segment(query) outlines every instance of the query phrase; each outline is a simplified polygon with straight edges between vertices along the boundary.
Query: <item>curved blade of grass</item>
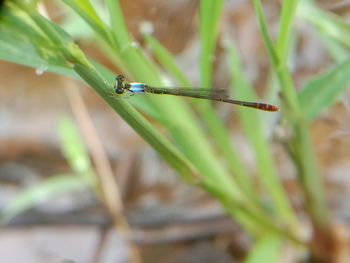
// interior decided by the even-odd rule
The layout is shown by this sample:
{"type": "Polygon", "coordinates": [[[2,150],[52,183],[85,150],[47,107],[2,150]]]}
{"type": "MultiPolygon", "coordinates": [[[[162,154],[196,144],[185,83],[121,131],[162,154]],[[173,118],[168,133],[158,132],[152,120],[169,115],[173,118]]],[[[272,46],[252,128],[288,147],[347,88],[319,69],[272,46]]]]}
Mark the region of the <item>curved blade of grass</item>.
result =
{"type": "Polygon", "coordinates": [[[61,75],[69,76],[73,78],[78,79],[79,77],[72,69],[68,68],[64,60],[57,58],[52,57],[48,58],[49,62],[41,57],[38,53],[35,47],[33,47],[31,43],[19,37],[11,32],[3,30],[0,24],[0,60],[11,62],[22,65],[45,70],[45,71],[57,73],[61,75]]]}
{"type": "Polygon", "coordinates": [[[78,177],[73,174],[61,174],[45,180],[43,182],[36,186],[27,190],[22,191],[20,195],[14,199],[4,211],[1,217],[1,224],[6,224],[7,223],[16,216],[33,207],[43,201],[56,196],[59,196],[70,191],[80,190],[84,189],[88,189],[89,185],[85,181],[78,177]]]}
{"type": "Polygon", "coordinates": [[[312,1],[308,0],[302,0],[298,9],[298,15],[307,21],[311,23],[321,32],[325,35],[342,45],[348,49],[350,49],[350,26],[348,22],[344,19],[338,16],[333,13],[327,12],[320,9],[315,6],[312,1]]]}
{"type": "Polygon", "coordinates": [[[299,96],[300,102],[302,106],[304,114],[307,120],[312,120],[319,116],[320,114],[336,102],[343,92],[348,88],[350,81],[350,59],[348,59],[340,64],[336,66],[318,78],[308,83],[304,89],[300,92],[299,96]]]}
{"type": "Polygon", "coordinates": [[[22,31],[26,31],[28,35],[30,35],[32,40],[36,42],[41,43],[42,46],[46,46],[50,47],[50,41],[42,31],[31,21],[30,17],[23,12],[21,10],[15,3],[10,2],[3,7],[0,18],[0,26],[2,30],[10,32],[19,38],[25,39],[25,37],[19,33],[22,31]]]}
{"type": "Polygon", "coordinates": [[[325,46],[334,60],[339,64],[345,60],[350,57],[350,52],[343,46],[339,43],[338,42],[334,42],[332,39],[328,38],[328,36],[319,34],[320,39],[322,40],[325,46]]]}
{"type": "MultiPolygon", "coordinates": [[[[29,26],[37,27],[41,34],[46,38],[48,43],[51,44],[51,48],[56,47],[60,47],[60,45],[67,45],[74,44],[74,42],[70,36],[63,30],[55,24],[49,20],[45,19],[34,10],[29,8],[26,4],[21,1],[13,0],[13,4],[20,10],[23,12],[18,15],[18,22],[21,21],[20,15],[25,15],[30,19],[27,23],[28,27],[29,26]]],[[[16,26],[22,30],[26,30],[20,26],[16,26]]],[[[43,44],[43,41],[38,41],[36,42],[43,44]]],[[[12,12],[14,12],[14,7],[12,7],[12,12]]],[[[29,34],[33,34],[32,30],[29,34]]]]}
{"type": "Polygon", "coordinates": [[[63,2],[69,6],[81,17],[82,17],[84,21],[88,23],[93,30],[107,42],[112,43],[113,43],[113,41],[110,33],[107,29],[106,26],[100,18],[89,0],[63,0],[63,2]]]}
{"type": "Polygon", "coordinates": [[[30,18],[25,16],[13,3],[5,5],[2,11],[0,26],[0,59],[36,68],[60,73],[61,74],[68,75],[77,78],[77,76],[73,71],[69,69],[65,60],[56,53],[51,51],[52,46],[48,38],[32,23],[29,22],[30,18]],[[26,35],[22,33],[26,31],[26,35]]]}
{"type": "Polygon", "coordinates": [[[60,124],[60,133],[62,141],[62,150],[66,159],[70,164],[71,168],[75,171],[75,174],[64,174],[56,175],[51,178],[44,181],[38,185],[30,189],[23,191],[5,210],[5,212],[2,218],[2,222],[6,223],[19,214],[43,201],[65,193],[69,191],[73,191],[95,186],[96,181],[95,180],[96,177],[92,169],[90,159],[84,144],[81,140],[81,137],[72,123],[66,119],[63,119],[60,124]]]}
{"type": "Polygon", "coordinates": [[[350,49],[350,26],[345,20],[338,16],[333,13],[327,12],[323,10],[318,8],[308,0],[302,0],[297,13],[300,17],[314,25],[318,30],[321,39],[325,44],[328,49],[336,61],[342,62],[349,57],[349,53],[346,49],[350,49]]]}

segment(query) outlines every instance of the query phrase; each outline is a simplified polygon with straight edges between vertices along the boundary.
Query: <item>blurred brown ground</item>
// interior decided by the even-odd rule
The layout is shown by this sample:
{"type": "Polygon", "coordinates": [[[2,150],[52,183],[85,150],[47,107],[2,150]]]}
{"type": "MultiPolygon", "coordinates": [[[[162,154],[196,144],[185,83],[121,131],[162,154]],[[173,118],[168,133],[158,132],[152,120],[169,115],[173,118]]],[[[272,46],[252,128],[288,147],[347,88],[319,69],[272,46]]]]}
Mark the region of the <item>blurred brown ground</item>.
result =
{"type": "MultiPolygon", "coordinates": [[[[187,185],[177,177],[147,144],[130,128],[92,91],[83,84],[45,72],[42,76],[36,74],[35,70],[0,61],[0,208],[5,207],[21,190],[34,185],[49,176],[70,170],[60,151],[60,143],[57,130],[59,120],[64,116],[74,117],[64,87],[79,88],[119,182],[133,231],[133,236],[141,245],[141,252],[146,262],[231,262],[242,257],[249,244],[249,240],[225,214],[217,203],[201,191],[187,185]]],[[[90,192],[68,194],[58,200],[47,200],[33,211],[29,211],[15,221],[20,228],[2,228],[0,238],[0,262],[45,262],[57,262],[64,259],[79,262],[93,262],[93,258],[100,258],[102,262],[123,262],[126,256],[126,243],[117,233],[104,231],[110,223],[108,216],[90,192]]],[[[179,64],[191,80],[198,83],[198,1],[180,0],[176,1],[146,0],[129,1],[121,0],[122,5],[129,29],[141,44],[140,24],[146,21],[152,22],[155,36],[175,55],[179,64]]],[[[349,91],[344,99],[315,122],[311,128],[323,175],[326,179],[329,201],[335,219],[349,226],[350,162],[350,136],[349,91]]],[[[226,1],[221,34],[234,34],[247,74],[260,93],[266,86],[269,63],[258,29],[254,11],[248,1],[226,1]]],[[[297,20],[296,27],[300,34],[294,68],[294,78],[299,88],[308,80],[329,66],[331,62],[312,28],[297,20]]],[[[292,170],[283,154],[278,154],[282,150],[277,144],[275,149],[281,175],[296,207],[300,204],[292,170]]],[[[214,82],[216,86],[225,87],[229,84],[228,70],[224,62],[224,56],[219,46],[215,65],[214,82]]],[[[271,32],[276,33],[278,28],[279,1],[263,1],[269,19],[271,32]]],[[[349,1],[320,1],[319,5],[345,17],[349,16],[349,1]]],[[[103,54],[97,51],[93,42],[80,43],[87,53],[107,65],[112,65],[103,54]]],[[[230,112],[232,118],[228,125],[234,134],[240,134],[234,112],[230,112]]],[[[55,16],[56,10],[51,2],[48,6],[50,15],[55,16]]],[[[241,143],[241,147],[249,147],[241,143]]],[[[342,233],[349,232],[346,228],[342,233]]]]}

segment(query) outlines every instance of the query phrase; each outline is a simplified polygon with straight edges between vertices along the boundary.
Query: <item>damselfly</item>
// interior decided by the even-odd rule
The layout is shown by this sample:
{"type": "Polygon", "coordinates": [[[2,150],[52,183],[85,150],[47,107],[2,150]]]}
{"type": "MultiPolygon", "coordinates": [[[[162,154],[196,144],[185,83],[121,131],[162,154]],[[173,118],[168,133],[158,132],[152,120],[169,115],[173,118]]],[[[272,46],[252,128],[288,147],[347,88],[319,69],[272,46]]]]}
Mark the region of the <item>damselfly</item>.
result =
{"type": "Polygon", "coordinates": [[[143,83],[131,82],[129,83],[125,81],[125,77],[122,75],[118,75],[115,82],[114,89],[116,94],[121,95],[127,93],[135,94],[144,93],[149,93],[165,95],[170,95],[187,97],[217,101],[238,105],[262,110],[271,112],[278,111],[278,107],[274,105],[264,103],[243,101],[230,99],[225,96],[220,92],[211,90],[196,89],[178,88],[175,89],[169,88],[152,87],[147,85],[143,83]]]}

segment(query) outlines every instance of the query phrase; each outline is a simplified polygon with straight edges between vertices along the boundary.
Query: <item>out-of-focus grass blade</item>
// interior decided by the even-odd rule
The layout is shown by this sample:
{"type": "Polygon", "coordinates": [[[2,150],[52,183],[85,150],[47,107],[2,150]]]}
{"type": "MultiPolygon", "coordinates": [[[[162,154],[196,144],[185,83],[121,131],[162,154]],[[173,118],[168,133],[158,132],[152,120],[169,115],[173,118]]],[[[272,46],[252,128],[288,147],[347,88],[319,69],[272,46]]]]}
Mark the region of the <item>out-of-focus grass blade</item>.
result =
{"type": "Polygon", "coordinates": [[[313,1],[307,0],[302,0],[298,9],[298,14],[304,19],[312,23],[323,34],[343,45],[346,48],[350,49],[350,24],[346,20],[341,18],[333,13],[326,12],[316,7],[313,1]]]}
{"type": "Polygon", "coordinates": [[[74,124],[68,119],[65,118],[60,121],[59,126],[59,133],[61,137],[62,145],[62,150],[63,154],[69,163],[72,169],[78,174],[83,173],[91,169],[91,164],[89,156],[86,148],[84,142],[80,139],[82,138],[74,124]]]}
{"type": "Polygon", "coordinates": [[[160,44],[157,39],[156,39],[152,36],[148,34],[145,34],[145,39],[147,43],[160,61],[163,66],[177,79],[181,87],[190,87],[191,85],[190,83],[182,71],[178,66],[176,63],[174,58],[169,51],[160,44]]]}
{"type": "Polygon", "coordinates": [[[318,34],[321,36],[319,36],[322,41],[329,52],[330,54],[337,63],[338,64],[342,63],[343,62],[350,57],[350,52],[342,45],[338,42],[333,41],[333,39],[327,38],[329,37],[323,34],[318,34]]]}
{"type": "Polygon", "coordinates": [[[30,18],[22,13],[15,5],[12,4],[3,8],[0,24],[0,59],[36,68],[71,76],[77,78],[77,76],[73,70],[69,69],[68,65],[64,59],[56,52],[52,50],[52,46],[49,39],[42,34],[38,28],[36,28],[34,24],[30,22],[30,18]],[[23,30],[27,33],[22,35],[23,30]]]}
{"type": "Polygon", "coordinates": [[[58,196],[69,191],[71,191],[83,189],[87,189],[88,186],[85,181],[78,177],[73,174],[60,174],[53,177],[44,181],[38,185],[32,188],[25,190],[14,200],[5,209],[1,218],[1,223],[4,224],[9,222],[13,218],[23,212],[33,207],[39,203],[43,201],[53,197],[58,196]]]}
{"type": "MultiPolygon", "coordinates": [[[[49,51],[50,51],[49,55],[53,56],[58,58],[65,59],[66,63],[71,67],[73,63],[78,61],[81,63],[89,64],[86,58],[82,52],[69,35],[64,30],[54,23],[40,15],[36,10],[29,9],[27,5],[21,1],[14,1],[12,9],[18,8],[22,13],[21,15],[26,15],[29,19],[28,25],[32,25],[33,27],[37,27],[47,39],[50,46],[49,51]]],[[[47,57],[45,55],[46,47],[44,44],[42,49],[41,41],[36,43],[34,39],[32,45],[35,45],[40,52],[41,52],[44,59],[47,57]]],[[[26,35],[27,32],[22,29],[23,28],[18,28],[19,31],[26,35]]],[[[26,37],[30,39],[30,35],[26,37]]],[[[11,4],[8,5],[11,7],[11,4]]]]}
{"type": "Polygon", "coordinates": [[[65,62],[59,58],[49,57],[49,62],[41,57],[36,50],[32,45],[32,44],[23,39],[4,31],[0,29],[0,60],[11,62],[18,64],[23,65],[45,71],[52,72],[62,75],[69,76],[78,80],[78,76],[72,69],[68,68],[65,62]]]}
{"type": "Polygon", "coordinates": [[[139,81],[145,82],[151,85],[162,85],[161,81],[159,69],[157,67],[150,59],[148,59],[140,47],[140,44],[135,41],[129,33],[125,21],[121,7],[119,1],[108,0],[107,3],[110,19],[111,29],[114,39],[117,44],[115,47],[119,52],[125,65],[126,65],[128,71],[139,81]]]}
{"type": "Polygon", "coordinates": [[[31,20],[29,16],[25,13],[14,3],[7,3],[1,12],[0,21],[0,27],[4,32],[8,31],[7,34],[11,33],[19,38],[25,39],[28,35],[30,38],[33,42],[39,43],[43,46],[50,47],[50,41],[42,31],[37,27],[35,25],[31,20]],[[23,31],[27,32],[24,37],[21,33],[23,31]]]}
{"type": "Polygon", "coordinates": [[[251,249],[249,254],[245,260],[244,259],[244,263],[259,263],[263,262],[276,263],[282,262],[281,260],[283,251],[281,250],[282,246],[282,241],[280,236],[271,235],[261,239],[255,243],[253,248],[251,249]]]}
{"type": "MultiPolygon", "coordinates": [[[[273,65],[278,77],[283,94],[288,106],[291,110],[294,117],[300,115],[298,101],[293,82],[292,77],[287,67],[288,63],[287,62],[288,57],[287,52],[289,46],[288,41],[290,39],[290,35],[293,17],[291,14],[288,14],[288,10],[284,10],[282,20],[284,26],[288,26],[290,28],[281,28],[282,37],[279,40],[280,45],[278,50],[276,49],[272,39],[268,30],[266,19],[262,4],[260,0],[253,0],[260,29],[263,38],[269,54],[270,59],[273,65]],[[281,51],[281,54],[277,53],[281,51]]],[[[285,2],[287,5],[296,8],[289,0],[285,2]]]]}
{"type": "Polygon", "coordinates": [[[295,13],[297,7],[299,2],[299,0],[284,0],[283,2],[281,18],[280,27],[280,31],[278,37],[277,45],[276,49],[279,55],[280,63],[285,63],[283,64],[287,65],[289,56],[290,46],[292,42],[291,40],[292,34],[293,25],[295,13]]]}
{"type": "Polygon", "coordinates": [[[350,26],[348,22],[335,14],[330,12],[327,12],[319,8],[309,0],[302,0],[298,9],[297,13],[300,17],[314,25],[318,31],[320,37],[331,54],[338,63],[342,62],[349,57],[350,41],[350,26]]]}
{"type": "Polygon", "coordinates": [[[332,56],[339,62],[343,61],[349,57],[350,41],[350,25],[345,20],[333,13],[320,9],[314,4],[308,0],[301,0],[300,3],[297,14],[303,19],[311,23],[318,31],[317,33],[322,40],[332,56]]]}
{"type": "Polygon", "coordinates": [[[347,88],[350,81],[350,59],[347,59],[344,63],[337,65],[327,73],[323,75],[317,79],[312,81],[308,83],[304,89],[300,92],[299,97],[302,108],[305,115],[306,119],[311,120],[317,117],[321,113],[333,104],[334,104],[339,97],[342,93],[347,88]]]}
{"type": "Polygon", "coordinates": [[[201,85],[204,87],[210,87],[212,83],[212,65],[214,60],[213,54],[215,49],[219,27],[220,19],[224,2],[223,0],[218,0],[214,1],[210,0],[202,0],[200,3],[200,29],[201,51],[201,59],[200,63],[201,69],[201,85]]]}
{"type": "MultiPolygon", "coordinates": [[[[66,49],[71,44],[75,45],[72,39],[69,34],[68,34],[58,26],[56,24],[40,15],[35,9],[30,9],[27,4],[20,1],[15,0],[14,6],[11,10],[15,10],[15,6],[22,11],[21,16],[27,16],[29,20],[26,24],[30,27],[36,27],[41,34],[46,37],[51,48],[54,46],[62,52],[64,44],[66,49]]],[[[39,44],[44,45],[43,41],[35,41],[39,44]]],[[[20,31],[26,30],[19,26],[20,31]]],[[[19,21],[22,19],[18,15],[19,21]]]]}
{"type": "Polygon", "coordinates": [[[69,6],[81,17],[85,20],[95,32],[103,38],[106,42],[113,43],[110,33],[106,27],[106,26],[100,18],[89,0],[63,0],[63,2],[67,4],[69,6]]]}
{"type": "Polygon", "coordinates": [[[106,0],[107,5],[109,13],[110,21],[110,25],[113,30],[117,36],[116,40],[120,46],[118,47],[122,49],[123,49],[123,44],[132,42],[131,41],[131,40],[126,23],[125,24],[124,16],[121,9],[120,5],[119,0],[116,1],[112,0],[106,0]]]}
{"type": "Polygon", "coordinates": [[[263,7],[260,0],[253,0],[258,21],[259,27],[260,25],[260,30],[262,35],[269,54],[269,56],[272,62],[275,67],[280,64],[279,63],[279,59],[272,40],[269,33],[267,24],[264,12],[263,7]]]}

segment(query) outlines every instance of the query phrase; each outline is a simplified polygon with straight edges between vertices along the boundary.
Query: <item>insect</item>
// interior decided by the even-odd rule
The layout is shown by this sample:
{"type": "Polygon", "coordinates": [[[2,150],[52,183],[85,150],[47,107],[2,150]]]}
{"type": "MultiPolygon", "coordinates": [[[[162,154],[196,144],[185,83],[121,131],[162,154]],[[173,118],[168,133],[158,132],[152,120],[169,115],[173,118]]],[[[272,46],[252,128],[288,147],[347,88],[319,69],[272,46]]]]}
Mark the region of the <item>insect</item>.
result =
{"type": "Polygon", "coordinates": [[[116,94],[121,95],[128,93],[137,94],[148,93],[162,95],[169,95],[186,97],[202,99],[210,100],[228,103],[241,106],[248,107],[261,110],[273,112],[278,111],[278,106],[273,105],[264,103],[243,101],[231,99],[224,95],[223,95],[221,91],[206,90],[200,89],[178,88],[169,88],[153,87],[143,83],[133,82],[128,83],[123,75],[119,75],[116,77],[116,81],[114,85],[114,90],[116,94]]]}

